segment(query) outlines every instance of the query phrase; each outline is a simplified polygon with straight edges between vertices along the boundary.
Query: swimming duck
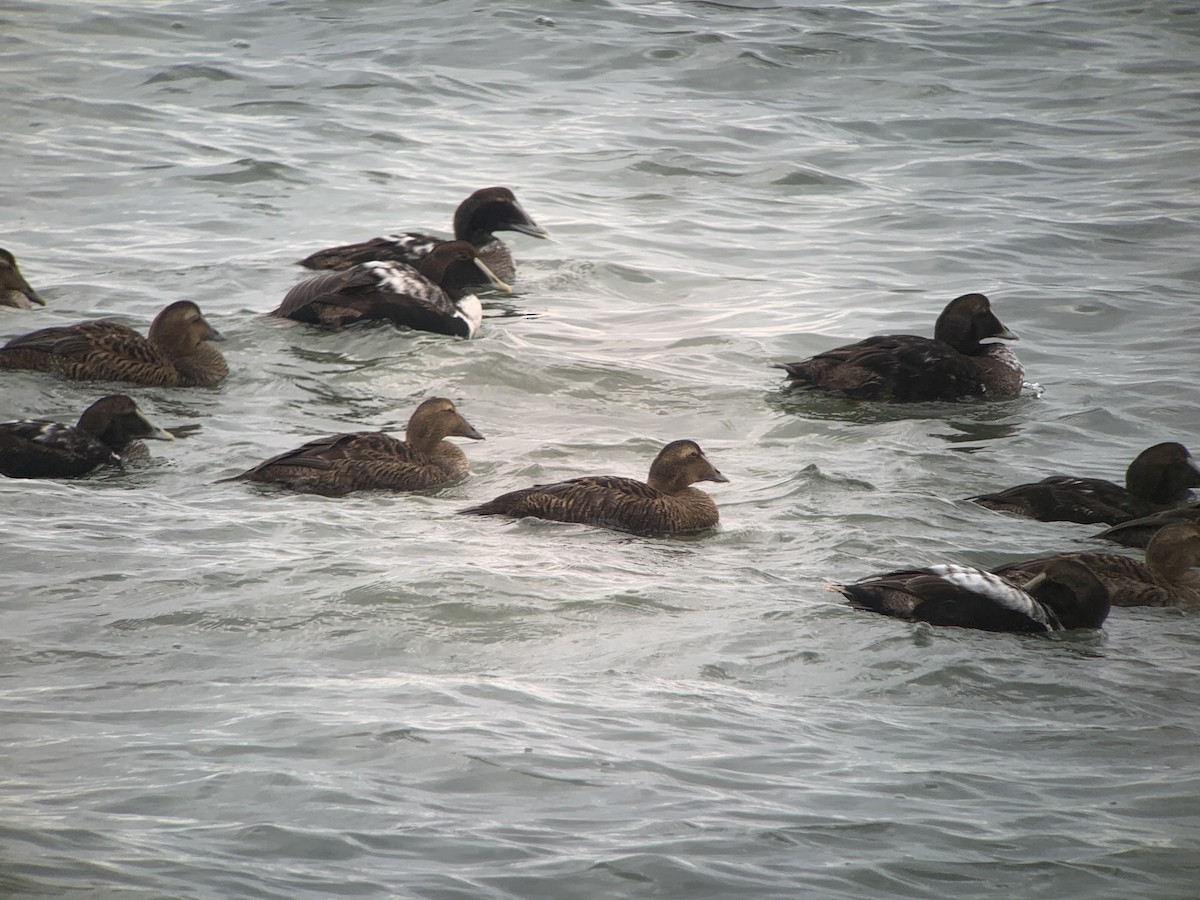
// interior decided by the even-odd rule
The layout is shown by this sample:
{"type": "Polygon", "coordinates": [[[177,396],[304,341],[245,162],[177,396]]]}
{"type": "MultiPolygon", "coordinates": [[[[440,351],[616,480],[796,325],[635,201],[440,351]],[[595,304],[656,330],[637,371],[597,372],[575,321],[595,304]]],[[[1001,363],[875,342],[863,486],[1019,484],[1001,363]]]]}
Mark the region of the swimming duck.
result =
{"type": "Polygon", "coordinates": [[[419,271],[404,263],[379,261],[364,262],[346,270],[323,273],[294,286],[271,315],[336,329],[358,322],[383,319],[403,327],[469,338],[477,331],[482,319],[482,304],[467,288],[480,282],[480,274],[504,292],[512,289],[491,272],[470,243],[461,240],[439,243],[424,259],[419,271]]]}
{"type": "Polygon", "coordinates": [[[248,481],[278,484],[297,492],[337,496],[360,490],[409,491],[444,486],[460,480],[468,474],[468,462],[463,450],[443,439],[452,436],[482,440],[483,436],[460,415],[451,400],[434,397],[420,404],[409,419],[405,440],[399,440],[381,432],[362,432],[339,434],[315,440],[272,458],[239,475],[221,481],[248,481]]]}
{"type": "MultiPolygon", "coordinates": [[[[515,266],[509,248],[494,235],[494,231],[509,230],[539,238],[549,238],[548,231],[535,223],[517,201],[512,191],[504,187],[491,187],[476,191],[463,201],[456,210],[453,223],[454,239],[471,243],[489,268],[500,280],[511,280],[515,273],[515,266]]],[[[363,242],[320,250],[299,262],[309,269],[347,269],[367,261],[385,261],[402,262],[417,267],[432,248],[445,239],[421,233],[397,233],[363,242]]]]}
{"type": "Polygon", "coordinates": [[[1177,522],[1162,527],[1149,542],[1143,562],[1123,555],[1089,552],[1070,553],[1006,564],[995,569],[996,573],[1010,579],[1031,578],[1060,560],[1072,560],[1080,562],[1093,572],[1108,588],[1113,606],[1200,606],[1200,574],[1190,568],[1200,563],[1200,522],[1177,522]]]}
{"type": "Polygon", "coordinates": [[[41,420],[22,420],[0,424],[0,473],[11,478],[74,478],[83,476],[102,465],[120,465],[149,455],[139,438],[173,441],[173,436],[150,421],[129,396],[111,395],[99,399],[84,412],[74,426],[41,420]]]}
{"type": "Polygon", "coordinates": [[[0,368],[53,372],[74,380],[116,380],[151,386],[213,386],[226,377],[229,368],[220,352],[208,342],[223,340],[204,318],[196,304],[190,301],[177,301],[164,308],[153,321],[146,339],[128,326],[110,322],[98,321],[68,326],[46,328],[12,339],[0,349],[0,368]]]}
{"type": "Polygon", "coordinates": [[[7,306],[25,309],[31,309],[34,303],[45,306],[45,302],[25,280],[19,270],[14,256],[10,251],[0,248],[0,306],[7,306]]]}
{"type": "Polygon", "coordinates": [[[1200,502],[1194,502],[1183,506],[1170,508],[1150,515],[1124,521],[1091,537],[1111,541],[1128,547],[1146,548],[1153,537],[1160,529],[1175,522],[1185,522],[1200,523],[1200,502]]]}
{"type": "Polygon", "coordinates": [[[713,528],[719,521],[718,509],[709,494],[689,486],[698,481],[725,482],[729,481],[709,461],[695,441],[677,440],[665,446],[653,462],[646,482],[619,476],[587,476],[551,484],[539,485],[505,494],[481,505],[461,510],[462,514],[487,516],[532,517],[557,521],[597,525],[644,535],[692,534],[713,528]]]}
{"type": "Polygon", "coordinates": [[[1188,499],[1191,487],[1200,486],[1200,472],[1185,446],[1176,442],[1164,442],[1143,450],[1126,469],[1125,488],[1104,479],[1052,476],[1035,483],[1018,485],[999,492],[969,498],[987,508],[1045,521],[1066,521],[1084,524],[1114,524],[1147,515],[1188,499]]]}
{"type": "Polygon", "coordinates": [[[775,365],[787,371],[791,387],[840,393],[855,399],[907,402],[952,401],[975,398],[998,400],[1017,398],[1023,385],[1024,369],[1013,352],[1006,345],[981,342],[987,338],[1018,340],[1017,336],[1003,325],[994,314],[987,296],[975,292],[952,300],[937,319],[933,339],[907,334],[876,336],[824,352],[803,361],[775,365]]]}
{"type": "Polygon", "coordinates": [[[1106,586],[1082,562],[1071,560],[1056,560],[1035,578],[1025,580],[1022,587],[993,573],[974,567],[944,564],[877,575],[852,584],[828,586],[847,597],[851,606],[915,622],[922,621],[930,624],[973,628],[996,632],[1045,632],[1082,628],[1099,629],[1108,615],[1110,603],[1106,586]]]}

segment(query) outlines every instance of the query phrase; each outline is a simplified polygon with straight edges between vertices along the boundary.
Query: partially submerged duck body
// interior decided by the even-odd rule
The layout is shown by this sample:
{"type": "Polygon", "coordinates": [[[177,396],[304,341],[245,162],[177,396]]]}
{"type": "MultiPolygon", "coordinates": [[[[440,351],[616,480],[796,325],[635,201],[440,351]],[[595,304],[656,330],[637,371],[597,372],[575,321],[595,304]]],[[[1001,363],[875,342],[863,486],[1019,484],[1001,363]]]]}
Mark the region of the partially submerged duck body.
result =
{"type": "Polygon", "coordinates": [[[0,424],[0,473],[11,478],[75,478],[83,476],[102,466],[118,466],[130,461],[147,457],[149,453],[139,439],[173,440],[172,436],[149,420],[129,396],[111,395],[99,399],[86,410],[74,426],[41,420],[22,420],[0,424]]]}
{"type": "Polygon", "coordinates": [[[271,315],[332,329],[374,320],[386,320],[398,326],[467,338],[474,335],[482,321],[482,306],[478,298],[469,292],[469,286],[485,280],[506,291],[511,289],[490,271],[469,242],[442,242],[424,260],[419,271],[403,263],[371,261],[360,264],[346,270],[323,273],[294,286],[271,315]]]}
{"type": "Polygon", "coordinates": [[[1190,488],[1200,486],[1200,472],[1185,446],[1176,442],[1164,442],[1146,449],[1136,457],[1127,469],[1125,488],[1104,479],[1051,476],[1039,482],[1019,485],[997,492],[969,498],[977,503],[991,509],[1045,521],[1066,521],[1084,524],[1114,524],[1149,515],[1190,498],[1190,488]]]}
{"type": "Polygon", "coordinates": [[[1175,523],[1200,523],[1200,501],[1172,508],[1149,515],[1125,521],[1092,536],[1096,538],[1114,542],[1129,547],[1146,548],[1155,535],[1165,526],[1175,523]]]}
{"type": "Polygon", "coordinates": [[[1200,574],[1190,568],[1200,562],[1200,524],[1189,522],[1176,522],[1160,529],[1147,546],[1144,563],[1123,555],[1089,552],[1069,553],[1006,564],[995,569],[997,573],[1011,579],[1032,578],[1057,561],[1074,559],[1087,567],[1107,586],[1113,606],[1200,607],[1200,574]]]}
{"type": "Polygon", "coordinates": [[[999,632],[1038,633],[1079,628],[1100,629],[1110,608],[1107,590],[1098,578],[1079,562],[1061,561],[1050,566],[1036,579],[1026,579],[1022,586],[991,572],[973,567],[948,564],[890,572],[849,584],[830,585],[831,589],[843,594],[853,607],[910,621],[999,632]]]}
{"type": "MultiPolygon", "coordinates": [[[[539,238],[547,238],[550,234],[535,222],[521,206],[512,191],[503,187],[491,187],[474,192],[459,205],[454,216],[454,239],[470,242],[489,269],[501,280],[510,280],[516,272],[510,250],[493,232],[508,230],[539,238]]],[[[378,237],[364,242],[328,248],[317,252],[300,261],[301,265],[311,269],[345,270],[369,261],[391,261],[418,267],[433,248],[445,239],[418,232],[405,232],[378,237]]]]}
{"type": "Polygon", "coordinates": [[[13,253],[0,247],[0,305],[30,310],[34,304],[45,306],[45,302],[22,276],[13,253]]]}
{"type": "Polygon", "coordinates": [[[461,510],[461,514],[518,518],[533,517],[555,521],[596,525],[644,535],[678,535],[698,533],[715,527],[720,519],[717,508],[710,495],[690,485],[699,481],[725,482],[729,481],[710,463],[697,443],[682,439],[666,445],[655,459],[646,482],[619,476],[588,476],[550,484],[540,485],[507,493],[481,505],[461,510]]]}
{"type": "Polygon", "coordinates": [[[460,448],[443,439],[453,435],[482,441],[483,437],[460,415],[451,400],[434,398],[421,403],[409,420],[404,441],[381,432],[362,432],[339,434],[314,440],[270,459],[237,476],[221,481],[247,481],[277,484],[297,492],[337,496],[360,490],[408,491],[440,487],[462,480],[469,472],[468,460],[460,448]]]}
{"type": "Polygon", "coordinates": [[[802,361],[776,365],[787,372],[792,388],[838,393],[854,399],[896,402],[955,401],[973,399],[1003,400],[1018,397],[1024,382],[1024,369],[1013,352],[1003,344],[983,343],[988,337],[1014,341],[1018,338],[997,319],[986,296],[976,293],[958,297],[947,305],[937,320],[934,338],[903,334],[877,336],[830,350],[802,361]]]}
{"type": "Polygon", "coordinates": [[[164,308],[155,318],[146,337],[121,324],[99,321],[43,329],[12,339],[0,349],[0,368],[52,372],[74,380],[109,380],[164,387],[214,386],[227,376],[228,368],[223,356],[209,342],[223,339],[204,318],[196,304],[190,301],[179,301],[164,308]]]}

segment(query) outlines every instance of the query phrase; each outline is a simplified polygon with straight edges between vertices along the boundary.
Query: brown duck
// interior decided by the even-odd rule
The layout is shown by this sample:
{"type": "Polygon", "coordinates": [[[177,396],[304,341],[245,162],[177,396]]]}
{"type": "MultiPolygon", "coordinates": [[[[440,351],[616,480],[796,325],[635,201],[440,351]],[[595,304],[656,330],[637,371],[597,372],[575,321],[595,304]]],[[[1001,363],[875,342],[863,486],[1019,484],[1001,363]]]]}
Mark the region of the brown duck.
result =
{"type": "Polygon", "coordinates": [[[1035,483],[1018,485],[999,492],[972,497],[974,502],[991,509],[1045,521],[1068,521],[1083,524],[1113,524],[1148,515],[1188,499],[1192,487],[1200,486],[1200,472],[1184,445],[1174,442],[1164,442],[1143,450],[1126,469],[1125,488],[1104,479],[1052,476],[1035,483]]]}
{"type": "Polygon", "coordinates": [[[229,371],[225,359],[209,342],[223,339],[208,323],[192,301],[178,301],[164,308],[154,319],[146,339],[128,326],[110,322],[98,321],[43,329],[11,339],[0,351],[0,368],[54,372],[74,380],[110,380],[165,387],[212,386],[224,379],[229,371]]]}
{"type": "Polygon", "coordinates": [[[918,569],[901,570],[870,577],[854,583],[829,585],[830,589],[843,594],[852,607],[915,622],[971,628],[995,632],[1037,633],[1082,628],[1099,629],[1110,611],[1109,593],[1104,584],[1087,566],[1075,560],[1059,559],[1049,563],[1037,577],[1016,579],[968,566],[941,564],[918,569]]]}
{"type": "Polygon", "coordinates": [[[1003,400],[1018,397],[1024,382],[1024,369],[1013,352],[1006,345],[983,341],[989,338],[1017,340],[1017,336],[1003,325],[994,314],[987,296],[975,292],[952,300],[937,319],[933,338],[905,334],[876,336],[827,351],[802,361],[775,365],[787,371],[791,387],[839,393],[854,399],[900,402],[955,401],[969,399],[1003,400]]]}
{"type": "Polygon", "coordinates": [[[1177,522],[1200,523],[1200,502],[1194,502],[1183,506],[1175,507],[1155,513],[1122,522],[1095,535],[1093,537],[1117,543],[1129,547],[1146,548],[1150,541],[1159,530],[1167,525],[1177,522]]]}
{"type": "Polygon", "coordinates": [[[1200,574],[1190,568],[1200,562],[1200,523],[1180,522],[1165,526],[1152,538],[1146,550],[1144,563],[1123,555],[1087,552],[1071,553],[1012,563],[998,567],[993,571],[1011,579],[1031,578],[1056,561],[1066,559],[1079,561],[1092,570],[1108,588],[1113,606],[1200,606],[1200,574]]]}
{"type": "Polygon", "coordinates": [[[112,395],[99,399],[84,412],[74,426],[40,420],[24,420],[0,424],[0,473],[11,478],[78,478],[103,465],[121,465],[134,459],[142,459],[150,456],[139,438],[173,441],[173,436],[149,420],[130,396],[112,395]]]}
{"type": "Polygon", "coordinates": [[[502,515],[516,518],[533,517],[557,521],[597,525],[638,534],[653,535],[690,534],[712,529],[719,521],[718,509],[709,494],[689,485],[699,481],[725,482],[729,481],[709,461],[699,446],[691,440],[678,440],[665,446],[653,462],[646,482],[619,476],[588,476],[509,492],[481,505],[461,510],[462,515],[502,515]]]}
{"type": "Polygon", "coordinates": [[[345,270],[323,273],[294,286],[270,315],[335,329],[370,320],[386,320],[403,327],[463,337],[472,337],[482,321],[482,305],[468,287],[486,280],[507,293],[511,288],[496,277],[483,262],[472,245],[463,241],[440,242],[424,259],[419,271],[404,263],[381,261],[366,262],[345,270]]]}
{"type": "Polygon", "coordinates": [[[25,280],[18,267],[15,257],[10,251],[0,248],[0,306],[6,306],[25,309],[31,309],[35,303],[44,306],[45,302],[25,280]]]}
{"type": "MultiPolygon", "coordinates": [[[[549,233],[532,219],[521,206],[510,189],[503,187],[491,187],[476,191],[463,201],[456,210],[453,223],[454,239],[471,243],[490,270],[501,280],[509,280],[515,275],[515,266],[509,249],[493,232],[508,230],[539,238],[549,238],[549,233]]],[[[309,269],[347,269],[367,261],[394,261],[418,267],[432,248],[445,239],[421,233],[408,232],[388,235],[360,243],[334,247],[316,252],[299,262],[309,269]]]]}
{"type": "Polygon", "coordinates": [[[443,439],[452,436],[482,440],[483,436],[460,415],[451,400],[433,397],[419,405],[408,422],[405,441],[380,432],[361,432],[340,434],[318,439],[268,460],[241,474],[221,481],[248,481],[278,484],[298,492],[337,496],[360,490],[410,491],[444,486],[460,480],[468,474],[468,462],[463,450],[443,439]]]}

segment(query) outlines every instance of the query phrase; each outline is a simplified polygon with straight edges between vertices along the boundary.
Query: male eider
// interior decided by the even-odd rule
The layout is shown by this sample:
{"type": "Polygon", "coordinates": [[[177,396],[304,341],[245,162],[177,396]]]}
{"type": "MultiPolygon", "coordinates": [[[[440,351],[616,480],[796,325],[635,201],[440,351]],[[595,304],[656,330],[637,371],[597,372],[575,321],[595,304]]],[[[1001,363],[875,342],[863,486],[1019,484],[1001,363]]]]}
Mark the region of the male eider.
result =
{"type": "Polygon", "coordinates": [[[665,446],[653,462],[646,482],[619,476],[586,476],[556,483],[540,485],[507,493],[481,505],[461,510],[462,514],[487,516],[532,517],[556,521],[597,525],[643,535],[676,535],[697,533],[713,528],[719,521],[718,509],[709,494],[689,485],[701,481],[724,482],[729,481],[709,461],[699,446],[691,440],[677,440],[665,446]]]}
{"type": "Polygon", "coordinates": [[[463,451],[443,438],[453,436],[482,440],[483,436],[460,415],[451,400],[433,397],[419,405],[408,421],[405,441],[381,432],[360,432],[340,434],[318,439],[272,458],[239,475],[221,481],[247,481],[278,484],[297,492],[337,496],[360,490],[408,491],[440,487],[459,481],[468,474],[468,461],[463,451]]]}
{"type": "Polygon", "coordinates": [[[166,307],[155,317],[145,338],[127,326],[111,322],[97,321],[68,326],[46,328],[12,339],[0,349],[0,368],[53,372],[74,380],[114,380],[150,386],[178,387],[215,385],[226,377],[228,368],[223,356],[208,342],[222,340],[221,336],[204,318],[196,304],[190,301],[178,301],[166,307]]]}
{"type": "Polygon", "coordinates": [[[469,338],[475,334],[482,320],[482,305],[468,287],[481,282],[481,276],[505,292],[510,287],[493,274],[470,243],[463,240],[439,243],[424,259],[419,271],[404,263],[375,261],[358,264],[349,269],[323,273],[294,286],[270,315],[335,329],[356,323],[374,320],[386,320],[403,327],[469,338]]]}
{"type": "Polygon", "coordinates": [[[0,473],[11,478],[79,478],[103,465],[120,465],[149,455],[139,438],[173,441],[173,436],[149,420],[129,396],[111,395],[99,399],[84,412],[74,426],[41,420],[24,420],[0,423],[0,473]]]}
{"type": "MultiPolygon", "coordinates": [[[[540,226],[525,212],[510,189],[503,187],[491,187],[476,191],[463,201],[456,210],[453,223],[454,239],[471,243],[490,270],[501,280],[511,280],[515,273],[515,266],[509,249],[493,232],[508,230],[539,238],[549,238],[549,232],[540,226]]],[[[404,262],[417,268],[433,247],[445,240],[428,234],[408,232],[388,235],[360,243],[334,247],[316,252],[299,262],[307,268],[343,270],[368,261],[404,262]]]]}
{"type": "Polygon", "coordinates": [[[937,319],[933,339],[907,334],[877,336],[830,350],[802,361],[775,365],[787,371],[791,387],[840,393],[854,399],[906,402],[952,401],[971,399],[1003,400],[1017,397],[1023,385],[1024,371],[1015,354],[1004,344],[982,342],[987,338],[1019,339],[997,319],[986,296],[975,292],[952,300],[937,319]]]}
{"type": "Polygon", "coordinates": [[[1125,488],[1103,479],[1062,476],[1051,476],[1038,482],[1018,485],[1001,491],[969,498],[976,503],[991,509],[1045,521],[1066,521],[1084,524],[1115,524],[1151,514],[1190,498],[1190,488],[1200,486],[1200,472],[1187,449],[1178,442],[1164,442],[1143,450],[1126,469],[1125,488]]]}
{"type": "Polygon", "coordinates": [[[885,573],[850,584],[834,584],[829,587],[847,597],[852,607],[916,622],[1000,632],[1036,633],[1080,628],[1099,629],[1108,615],[1110,603],[1106,586],[1082,562],[1060,559],[1047,566],[1043,572],[1019,586],[995,574],[974,567],[946,564],[885,573]]]}

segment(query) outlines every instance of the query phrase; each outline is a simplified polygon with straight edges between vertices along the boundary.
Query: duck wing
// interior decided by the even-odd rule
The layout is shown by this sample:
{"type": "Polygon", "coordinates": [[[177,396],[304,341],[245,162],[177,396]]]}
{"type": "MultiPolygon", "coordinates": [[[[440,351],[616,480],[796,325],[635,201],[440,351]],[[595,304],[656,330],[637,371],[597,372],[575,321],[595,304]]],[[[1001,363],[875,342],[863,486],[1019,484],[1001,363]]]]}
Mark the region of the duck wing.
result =
{"type": "Polygon", "coordinates": [[[1121,486],[1107,480],[1066,476],[1052,476],[1038,482],[1016,486],[997,492],[969,498],[976,503],[995,510],[1014,513],[1043,521],[1066,521],[1084,524],[1114,524],[1153,513],[1159,507],[1137,497],[1121,486]]]}
{"type": "Polygon", "coordinates": [[[0,472],[9,477],[26,478],[51,477],[79,477],[104,464],[120,465],[120,458],[96,438],[72,426],[43,421],[23,420],[18,422],[0,423],[0,472]]]}
{"type": "Polygon", "coordinates": [[[413,232],[392,234],[374,238],[368,241],[322,249],[299,261],[300,265],[310,269],[344,270],[368,261],[394,261],[417,267],[435,245],[445,240],[431,235],[413,232]]]}

